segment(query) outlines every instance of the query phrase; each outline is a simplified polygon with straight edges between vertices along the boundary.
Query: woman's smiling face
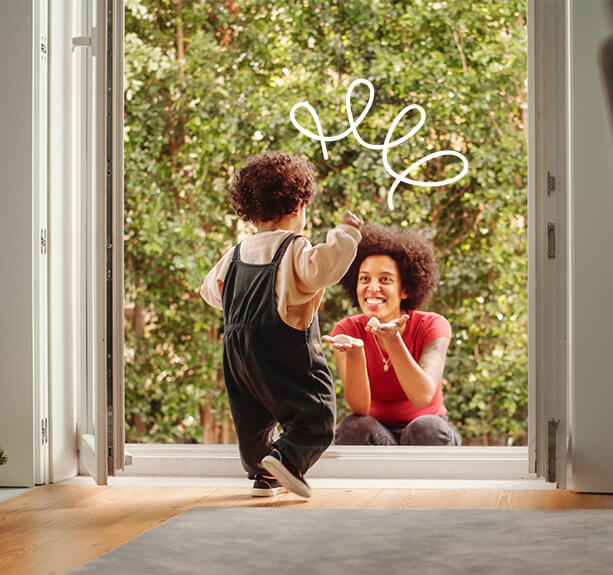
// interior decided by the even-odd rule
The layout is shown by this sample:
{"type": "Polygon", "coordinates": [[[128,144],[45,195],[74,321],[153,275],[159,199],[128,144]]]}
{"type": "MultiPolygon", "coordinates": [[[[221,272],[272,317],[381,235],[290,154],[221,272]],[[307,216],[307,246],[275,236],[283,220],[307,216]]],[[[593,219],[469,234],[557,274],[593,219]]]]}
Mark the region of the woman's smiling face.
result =
{"type": "Polygon", "coordinates": [[[403,314],[400,306],[401,300],[405,298],[406,294],[402,288],[400,276],[396,262],[390,257],[386,255],[373,255],[364,259],[359,270],[356,290],[358,302],[363,313],[368,317],[375,317],[382,322],[387,322],[399,317],[403,314]]]}

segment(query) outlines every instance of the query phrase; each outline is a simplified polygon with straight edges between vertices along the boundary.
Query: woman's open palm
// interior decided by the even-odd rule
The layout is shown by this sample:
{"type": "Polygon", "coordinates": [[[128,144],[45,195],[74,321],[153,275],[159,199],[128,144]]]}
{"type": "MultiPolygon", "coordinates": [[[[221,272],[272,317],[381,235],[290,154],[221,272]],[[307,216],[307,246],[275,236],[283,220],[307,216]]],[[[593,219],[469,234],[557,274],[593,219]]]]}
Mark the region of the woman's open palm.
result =
{"type": "Polygon", "coordinates": [[[398,333],[402,333],[406,325],[409,317],[406,313],[400,317],[388,322],[382,323],[375,317],[370,318],[365,328],[366,330],[374,335],[385,338],[393,336],[398,333]]]}
{"type": "Polygon", "coordinates": [[[364,348],[364,344],[363,340],[344,334],[339,334],[335,336],[330,336],[326,335],[322,336],[322,340],[332,344],[333,349],[342,352],[353,351],[364,348]]]}

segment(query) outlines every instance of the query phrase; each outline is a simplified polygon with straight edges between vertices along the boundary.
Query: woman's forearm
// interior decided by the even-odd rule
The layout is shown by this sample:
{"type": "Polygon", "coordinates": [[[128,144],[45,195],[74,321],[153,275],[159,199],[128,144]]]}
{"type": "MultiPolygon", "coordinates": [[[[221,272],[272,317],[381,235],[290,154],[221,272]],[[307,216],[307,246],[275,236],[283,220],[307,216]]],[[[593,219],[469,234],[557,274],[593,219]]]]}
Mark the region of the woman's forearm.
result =
{"type": "Polygon", "coordinates": [[[399,334],[396,334],[385,340],[385,346],[393,368],[404,392],[414,405],[418,409],[426,407],[432,400],[436,391],[437,382],[427,373],[413,357],[407,348],[399,334]]]}
{"type": "Polygon", "coordinates": [[[371,395],[364,349],[362,348],[348,352],[335,352],[338,367],[343,385],[345,399],[354,414],[367,415],[370,409],[371,395]]]}

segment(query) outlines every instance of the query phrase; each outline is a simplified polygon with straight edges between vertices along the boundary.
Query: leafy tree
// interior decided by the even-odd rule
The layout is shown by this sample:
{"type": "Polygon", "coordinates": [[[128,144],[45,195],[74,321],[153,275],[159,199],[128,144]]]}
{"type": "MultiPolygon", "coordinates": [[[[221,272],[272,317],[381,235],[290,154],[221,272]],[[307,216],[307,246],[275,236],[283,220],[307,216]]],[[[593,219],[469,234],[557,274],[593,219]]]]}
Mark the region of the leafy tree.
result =
{"type": "MultiPolygon", "coordinates": [[[[320,191],[310,211],[306,233],[315,244],[348,208],[373,223],[417,229],[433,239],[441,267],[441,285],[428,307],[448,317],[454,331],[445,374],[445,395],[451,418],[460,428],[466,443],[525,443],[527,407],[526,94],[526,33],[524,0],[493,0],[474,2],[315,0],[227,0],[215,2],[175,0],[127,0],[125,60],[126,270],[126,402],[129,441],[232,441],[221,363],[222,315],[204,304],[198,293],[204,275],[246,229],[228,206],[227,189],[234,172],[251,155],[272,148],[305,155],[317,168],[320,191]],[[304,136],[288,121],[293,104],[306,100],[317,110],[325,135],[342,134],[348,127],[344,96],[353,79],[367,78],[375,88],[373,107],[358,129],[364,141],[381,144],[395,116],[409,103],[422,104],[428,116],[424,125],[412,138],[389,151],[390,164],[400,173],[416,160],[436,150],[453,149],[466,155],[470,168],[466,177],[451,185],[426,188],[400,185],[394,195],[395,210],[388,210],[387,195],[393,180],[383,165],[380,151],[365,149],[352,135],[328,145],[329,158],[324,160],[320,144],[304,136]]],[[[351,310],[337,285],[328,290],[320,315],[323,334],[351,310]]],[[[438,181],[453,177],[462,167],[454,158],[437,158],[410,175],[419,180],[438,181]]],[[[392,136],[395,140],[415,126],[418,116],[412,112],[403,118],[392,136]]],[[[358,86],[351,101],[355,118],[365,106],[368,90],[358,86]]],[[[331,351],[327,349],[339,396],[339,418],[347,412],[331,351]]],[[[315,131],[315,123],[305,111],[296,114],[303,127],[315,131]]]]}

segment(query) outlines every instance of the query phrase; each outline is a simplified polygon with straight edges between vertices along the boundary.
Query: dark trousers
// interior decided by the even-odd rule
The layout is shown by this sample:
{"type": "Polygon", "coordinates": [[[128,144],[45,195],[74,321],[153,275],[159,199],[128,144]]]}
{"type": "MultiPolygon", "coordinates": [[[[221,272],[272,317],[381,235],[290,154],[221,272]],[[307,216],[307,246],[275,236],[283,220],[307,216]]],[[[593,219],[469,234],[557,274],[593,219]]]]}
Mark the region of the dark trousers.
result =
{"type": "Polygon", "coordinates": [[[242,465],[250,477],[267,473],[259,461],[275,447],[281,452],[284,462],[299,473],[305,473],[317,460],[332,441],[336,420],[336,397],[333,382],[323,353],[317,313],[308,329],[297,330],[284,323],[276,310],[275,287],[277,268],[289,244],[297,235],[289,234],[282,243],[270,264],[252,265],[243,263],[240,258],[240,244],[236,246],[224,283],[222,295],[224,312],[223,361],[225,385],[238,439],[242,465]],[[283,433],[278,437],[277,424],[282,426],[283,433]]]}
{"type": "Polygon", "coordinates": [[[242,464],[250,478],[260,474],[268,474],[259,462],[275,447],[281,451],[284,459],[299,473],[305,473],[319,458],[332,441],[335,423],[335,395],[325,378],[315,378],[305,381],[258,376],[257,370],[253,370],[256,375],[251,382],[245,377],[242,381],[229,376],[233,372],[229,368],[226,373],[226,388],[239,443],[239,448],[242,464]],[[277,424],[282,426],[283,433],[279,436],[277,424]],[[252,383],[257,384],[252,387],[247,384],[252,383]]]}
{"type": "Polygon", "coordinates": [[[336,429],[335,440],[336,445],[443,445],[460,446],[462,442],[461,436],[457,430],[448,420],[447,416],[423,415],[411,421],[405,426],[388,426],[372,417],[353,414],[343,420],[336,429]]]}

